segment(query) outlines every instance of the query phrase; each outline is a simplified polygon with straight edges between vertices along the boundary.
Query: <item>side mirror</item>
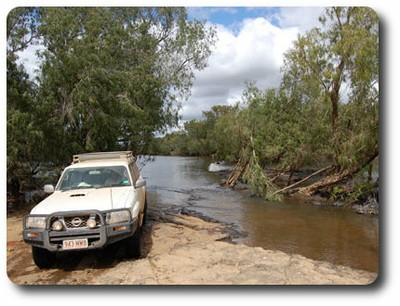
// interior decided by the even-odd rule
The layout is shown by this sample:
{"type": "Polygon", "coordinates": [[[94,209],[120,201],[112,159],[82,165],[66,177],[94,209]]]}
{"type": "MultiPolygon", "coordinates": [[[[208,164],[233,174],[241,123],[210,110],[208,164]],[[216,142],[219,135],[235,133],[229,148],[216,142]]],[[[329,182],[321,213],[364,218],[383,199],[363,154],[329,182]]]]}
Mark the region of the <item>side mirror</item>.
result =
{"type": "Polygon", "coordinates": [[[44,187],[44,191],[46,194],[50,194],[54,192],[54,186],[50,184],[46,184],[44,187]]]}
{"type": "Polygon", "coordinates": [[[145,186],[146,186],[146,179],[142,178],[140,178],[136,181],[135,186],[135,188],[139,188],[145,186]]]}

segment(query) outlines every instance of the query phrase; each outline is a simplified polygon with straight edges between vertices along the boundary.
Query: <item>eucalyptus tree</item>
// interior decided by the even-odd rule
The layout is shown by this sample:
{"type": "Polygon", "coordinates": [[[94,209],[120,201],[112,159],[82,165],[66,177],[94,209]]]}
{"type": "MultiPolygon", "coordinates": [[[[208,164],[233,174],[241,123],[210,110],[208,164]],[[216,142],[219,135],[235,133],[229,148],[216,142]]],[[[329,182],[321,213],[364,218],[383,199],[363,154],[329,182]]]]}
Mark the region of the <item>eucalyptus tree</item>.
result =
{"type": "Polygon", "coordinates": [[[244,107],[241,111],[243,149],[238,157],[239,161],[233,175],[233,182],[228,179],[228,184],[234,183],[238,177],[237,173],[243,173],[243,177],[250,183],[255,192],[273,200],[290,185],[280,190],[273,182],[280,173],[289,172],[289,178],[293,171],[308,167],[319,168],[310,178],[317,174],[326,173],[322,179],[306,187],[298,188],[297,182],[291,189],[309,195],[314,193],[318,190],[352,177],[375,159],[379,153],[378,141],[379,109],[379,27],[377,15],[370,8],[352,7],[335,7],[327,9],[320,19],[321,26],[299,36],[292,47],[284,54],[283,77],[280,88],[262,91],[250,83],[243,94],[244,107]],[[266,175],[265,166],[273,166],[278,172],[270,176],[266,175]]]}
{"type": "Polygon", "coordinates": [[[311,105],[313,111],[317,116],[306,118],[312,126],[314,118],[330,121],[331,130],[327,139],[320,139],[322,147],[330,149],[333,174],[322,181],[301,190],[304,194],[311,194],[319,188],[336,183],[343,179],[351,177],[378,156],[379,152],[378,139],[379,111],[379,25],[378,18],[375,12],[368,8],[362,7],[334,7],[328,9],[320,19],[322,27],[313,29],[304,35],[299,36],[293,47],[285,55],[283,70],[284,76],[282,85],[291,99],[296,99],[303,105],[311,105]]]}
{"type": "Polygon", "coordinates": [[[37,172],[41,145],[43,138],[39,122],[35,116],[36,104],[36,94],[37,88],[34,82],[30,78],[23,66],[19,60],[19,54],[36,41],[38,35],[35,24],[35,16],[37,16],[37,9],[18,7],[9,12],[7,19],[7,114],[7,177],[8,187],[15,186],[7,190],[14,196],[18,194],[20,182],[27,179],[37,172]]]}
{"type": "Polygon", "coordinates": [[[90,8],[54,8],[41,8],[38,29],[45,48],[42,54],[40,85],[41,116],[46,119],[46,130],[54,144],[58,143],[53,155],[62,160],[68,159],[71,153],[86,151],[125,149],[133,150],[136,154],[144,153],[154,133],[165,131],[167,127],[176,124],[178,117],[179,102],[190,94],[190,90],[195,71],[205,67],[215,39],[214,30],[205,26],[205,23],[197,20],[189,21],[184,8],[153,8],[149,7],[109,8],[102,7],[90,8]]]}

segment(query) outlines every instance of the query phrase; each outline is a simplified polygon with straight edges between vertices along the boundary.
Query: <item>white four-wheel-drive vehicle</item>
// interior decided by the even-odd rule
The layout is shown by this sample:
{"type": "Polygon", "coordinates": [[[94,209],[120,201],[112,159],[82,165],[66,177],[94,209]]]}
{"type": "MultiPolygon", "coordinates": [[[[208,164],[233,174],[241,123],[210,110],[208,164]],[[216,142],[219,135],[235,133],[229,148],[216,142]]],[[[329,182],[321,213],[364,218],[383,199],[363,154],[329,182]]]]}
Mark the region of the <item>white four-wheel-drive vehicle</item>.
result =
{"type": "Polygon", "coordinates": [[[94,249],[102,248],[112,243],[125,239],[126,243],[126,255],[130,258],[138,258],[140,254],[140,228],[145,223],[147,206],[146,195],[146,181],[140,174],[131,151],[120,151],[116,152],[103,152],[74,155],[72,164],[65,168],[55,188],[51,184],[44,187],[46,193],[52,194],[33,208],[30,213],[23,218],[23,238],[25,242],[32,245],[32,254],[35,264],[40,268],[49,268],[53,266],[57,252],[94,249]]]}

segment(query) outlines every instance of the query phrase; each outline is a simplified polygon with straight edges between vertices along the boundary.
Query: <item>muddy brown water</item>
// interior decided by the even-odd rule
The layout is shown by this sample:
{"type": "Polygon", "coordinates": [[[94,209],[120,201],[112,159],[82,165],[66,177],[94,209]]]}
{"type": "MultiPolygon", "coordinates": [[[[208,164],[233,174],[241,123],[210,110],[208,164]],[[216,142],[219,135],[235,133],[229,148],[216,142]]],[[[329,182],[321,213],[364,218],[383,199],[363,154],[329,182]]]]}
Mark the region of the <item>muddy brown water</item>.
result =
{"type": "Polygon", "coordinates": [[[258,246],[266,249],[277,250],[293,254],[299,254],[315,260],[321,260],[373,272],[378,272],[379,266],[379,232],[378,217],[369,215],[360,215],[351,210],[329,206],[314,206],[298,200],[286,200],[282,202],[268,202],[262,199],[253,197],[246,191],[237,191],[219,186],[220,176],[216,173],[207,172],[209,160],[201,158],[159,156],[152,162],[146,164],[142,169],[142,174],[147,178],[148,194],[150,203],[157,203],[156,209],[163,211],[173,210],[179,212],[191,213],[226,224],[231,230],[233,240],[251,246],[258,246]]]}

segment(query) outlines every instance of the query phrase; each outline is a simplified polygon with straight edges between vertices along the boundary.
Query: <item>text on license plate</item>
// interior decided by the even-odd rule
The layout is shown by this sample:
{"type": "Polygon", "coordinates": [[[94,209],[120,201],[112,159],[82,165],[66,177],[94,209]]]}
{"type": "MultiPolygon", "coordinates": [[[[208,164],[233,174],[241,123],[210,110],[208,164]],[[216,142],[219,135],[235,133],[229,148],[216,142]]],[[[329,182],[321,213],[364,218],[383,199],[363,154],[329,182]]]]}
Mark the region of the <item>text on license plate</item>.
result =
{"type": "Polygon", "coordinates": [[[88,246],[88,239],[73,239],[71,240],[63,240],[63,250],[80,249],[89,247],[88,246]]]}

